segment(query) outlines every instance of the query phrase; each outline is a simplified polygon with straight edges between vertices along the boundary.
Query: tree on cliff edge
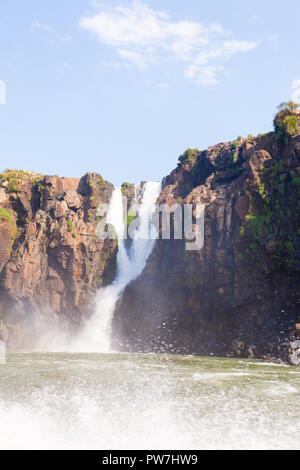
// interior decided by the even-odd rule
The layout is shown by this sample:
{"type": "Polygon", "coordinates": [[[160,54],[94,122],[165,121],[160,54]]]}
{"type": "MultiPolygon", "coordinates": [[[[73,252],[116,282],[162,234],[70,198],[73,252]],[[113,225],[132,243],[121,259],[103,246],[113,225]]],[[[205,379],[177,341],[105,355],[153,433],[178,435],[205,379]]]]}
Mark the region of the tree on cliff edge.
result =
{"type": "Polygon", "coordinates": [[[298,112],[298,109],[300,105],[291,100],[290,101],[281,103],[278,107],[279,110],[288,110],[292,112],[298,112]]]}

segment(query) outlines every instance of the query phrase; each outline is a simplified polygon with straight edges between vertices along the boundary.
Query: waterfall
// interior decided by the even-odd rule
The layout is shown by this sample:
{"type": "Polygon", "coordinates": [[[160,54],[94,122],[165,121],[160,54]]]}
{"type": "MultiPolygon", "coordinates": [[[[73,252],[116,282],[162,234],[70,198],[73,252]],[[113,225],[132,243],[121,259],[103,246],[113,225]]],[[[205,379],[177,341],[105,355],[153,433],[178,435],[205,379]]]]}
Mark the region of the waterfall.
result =
{"type": "Polygon", "coordinates": [[[155,244],[156,232],[151,223],[151,218],[155,208],[155,204],[161,189],[161,183],[148,182],[144,185],[141,204],[139,207],[138,214],[140,222],[135,231],[129,252],[128,253],[125,246],[124,237],[125,229],[123,209],[122,195],[120,187],[115,189],[112,196],[108,212],[106,222],[114,226],[118,240],[118,248],[116,277],[113,283],[105,288],[101,288],[97,294],[95,311],[84,327],[80,335],[76,340],[72,342],[71,350],[86,352],[110,352],[112,322],[116,304],[123,292],[126,286],[132,281],[137,278],[144,268],[147,260],[151,253],[155,244]]]}

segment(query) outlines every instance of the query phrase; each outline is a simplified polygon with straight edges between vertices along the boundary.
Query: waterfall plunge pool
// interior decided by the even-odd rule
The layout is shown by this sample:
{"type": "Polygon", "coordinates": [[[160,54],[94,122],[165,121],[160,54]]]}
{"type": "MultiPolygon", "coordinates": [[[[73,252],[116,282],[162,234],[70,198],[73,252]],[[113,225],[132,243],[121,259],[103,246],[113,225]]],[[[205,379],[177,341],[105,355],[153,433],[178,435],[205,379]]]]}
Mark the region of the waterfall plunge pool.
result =
{"type": "Polygon", "coordinates": [[[299,449],[300,418],[299,412],[300,370],[292,367],[247,360],[212,358],[185,356],[118,354],[33,353],[9,353],[6,365],[0,365],[0,449],[97,449],[101,450],[134,449],[299,449]]]}

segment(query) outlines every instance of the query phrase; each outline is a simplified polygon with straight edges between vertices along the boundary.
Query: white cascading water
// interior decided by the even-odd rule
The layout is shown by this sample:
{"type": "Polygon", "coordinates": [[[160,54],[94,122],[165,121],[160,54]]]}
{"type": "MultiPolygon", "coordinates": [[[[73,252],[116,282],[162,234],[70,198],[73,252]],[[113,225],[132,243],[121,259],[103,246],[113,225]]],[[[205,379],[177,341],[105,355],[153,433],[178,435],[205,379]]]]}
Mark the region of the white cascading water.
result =
{"type": "Polygon", "coordinates": [[[128,254],[124,242],[124,237],[125,229],[121,188],[116,188],[113,193],[107,216],[107,223],[114,226],[118,240],[117,268],[116,279],[111,285],[101,289],[97,295],[95,313],[87,323],[78,338],[72,342],[68,349],[73,351],[90,352],[109,352],[111,340],[111,328],[115,307],[126,286],[132,281],[137,278],[144,268],[147,260],[153,249],[155,241],[155,228],[151,224],[151,218],[155,208],[155,204],[161,189],[161,183],[147,182],[144,187],[141,205],[138,212],[140,223],[135,232],[132,243],[130,252],[128,254]]]}

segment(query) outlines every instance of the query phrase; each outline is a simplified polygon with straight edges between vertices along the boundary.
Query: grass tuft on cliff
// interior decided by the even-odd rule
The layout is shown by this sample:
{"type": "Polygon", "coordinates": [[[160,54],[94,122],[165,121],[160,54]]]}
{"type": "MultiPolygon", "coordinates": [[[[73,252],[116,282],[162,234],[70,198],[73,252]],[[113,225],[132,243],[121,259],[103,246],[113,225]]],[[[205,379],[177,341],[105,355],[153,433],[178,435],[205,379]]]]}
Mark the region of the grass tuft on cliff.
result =
{"type": "Polygon", "coordinates": [[[123,196],[125,197],[129,197],[130,198],[134,192],[134,184],[126,182],[124,182],[121,187],[121,191],[123,196]]]}
{"type": "Polygon", "coordinates": [[[1,173],[0,174],[0,182],[2,186],[5,186],[6,191],[9,193],[18,192],[21,184],[24,183],[36,184],[42,181],[44,177],[43,175],[28,171],[22,170],[18,170],[8,169],[1,173]]]}
{"type": "Polygon", "coordinates": [[[14,223],[15,221],[9,210],[2,208],[0,208],[0,218],[3,220],[5,220],[11,223],[14,223]]]}
{"type": "Polygon", "coordinates": [[[287,145],[292,137],[298,132],[299,128],[299,111],[297,110],[300,105],[291,101],[279,105],[279,111],[276,115],[274,121],[274,126],[277,139],[279,143],[283,145],[287,145]]]}
{"type": "Polygon", "coordinates": [[[199,150],[197,148],[195,149],[188,149],[178,158],[179,162],[183,164],[187,162],[188,161],[195,161],[199,154],[199,150]]]}

